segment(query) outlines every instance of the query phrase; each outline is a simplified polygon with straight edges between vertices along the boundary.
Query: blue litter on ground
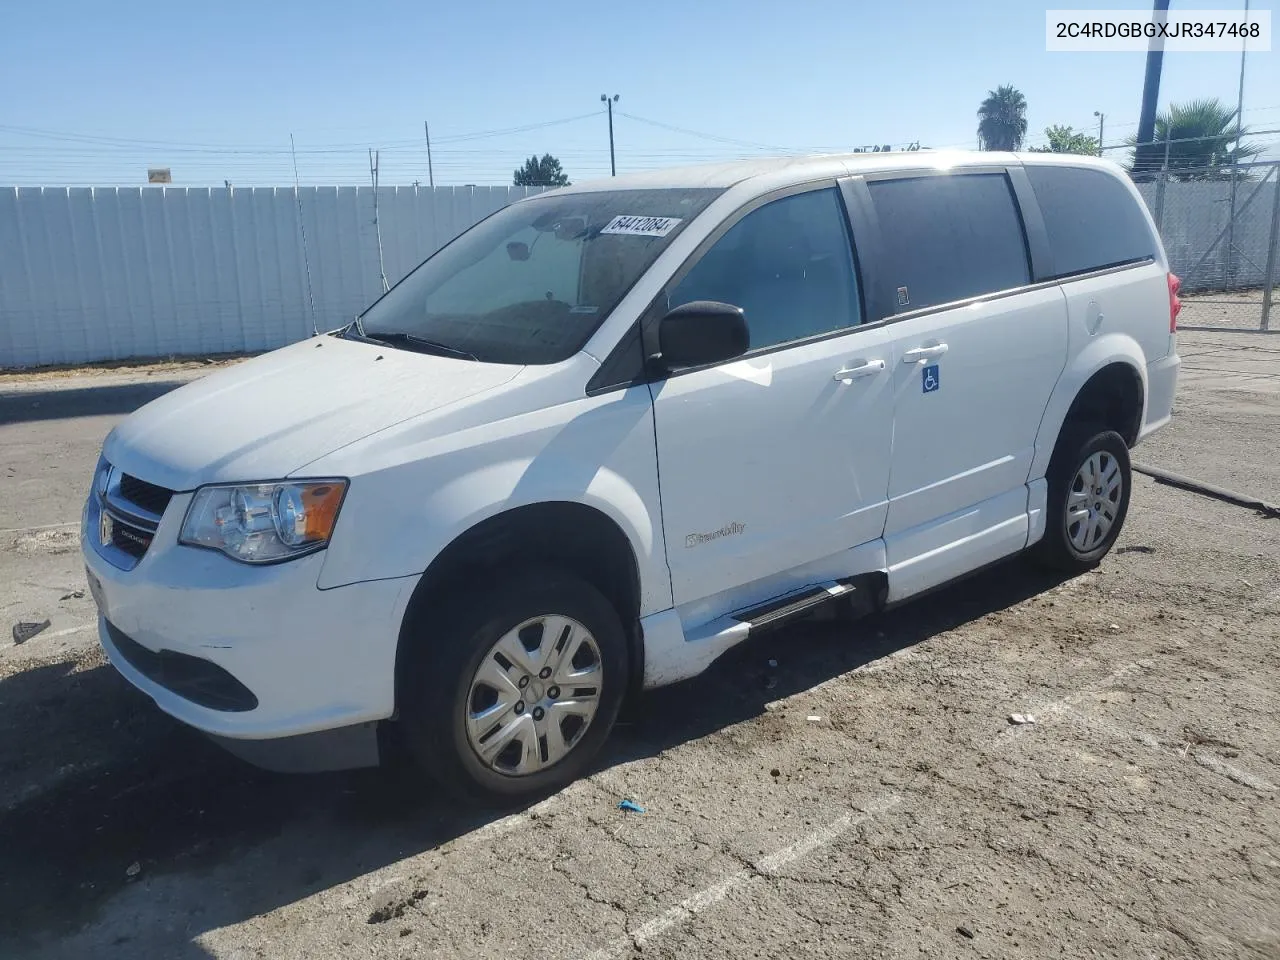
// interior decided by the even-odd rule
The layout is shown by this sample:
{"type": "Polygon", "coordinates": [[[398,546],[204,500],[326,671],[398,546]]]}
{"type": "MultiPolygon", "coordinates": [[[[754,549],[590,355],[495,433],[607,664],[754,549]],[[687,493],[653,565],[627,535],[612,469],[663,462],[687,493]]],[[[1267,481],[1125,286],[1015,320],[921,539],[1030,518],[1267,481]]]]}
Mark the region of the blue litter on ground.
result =
{"type": "Polygon", "coordinates": [[[630,812],[641,814],[645,813],[645,808],[629,799],[625,799],[618,803],[618,809],[630,812]]]}

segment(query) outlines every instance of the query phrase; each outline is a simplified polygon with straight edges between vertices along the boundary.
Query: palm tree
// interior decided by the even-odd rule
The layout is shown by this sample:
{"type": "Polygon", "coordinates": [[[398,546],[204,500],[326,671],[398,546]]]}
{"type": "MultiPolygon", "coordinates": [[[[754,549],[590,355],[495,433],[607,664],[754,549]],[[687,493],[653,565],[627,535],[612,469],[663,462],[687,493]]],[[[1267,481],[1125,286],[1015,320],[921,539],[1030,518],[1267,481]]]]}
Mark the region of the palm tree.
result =
{"type": "Polygon", "coordinates": [[[1003,85],[988,93],[978,109],[978,138],[980,150],[1013,151],[1021,147],[1027,131],[1026,100],[1022,93],[1011,85],[1003,85]]]}
{"type": "Polygon", "coordinates": [[[1156,116],[1154,143],[1144,151],[1150,155],[1143,168],[1154,171],[1164,168],[1165,141],[1168,141],[1168,165],[1172,176],[1179,180],[1219,179],[1230,178],[1230,166],[1235,162],[1245,162],[1261,153],[1261,148],[1242,140],[1249,131],[1247,127],[1241,127],[1239,134],[1241,142],[1237,142],[1236,111],[1229,108],[1216,98],[1205,98],[1182,104],[1171,104],[1167,112],[1156,116]]]}

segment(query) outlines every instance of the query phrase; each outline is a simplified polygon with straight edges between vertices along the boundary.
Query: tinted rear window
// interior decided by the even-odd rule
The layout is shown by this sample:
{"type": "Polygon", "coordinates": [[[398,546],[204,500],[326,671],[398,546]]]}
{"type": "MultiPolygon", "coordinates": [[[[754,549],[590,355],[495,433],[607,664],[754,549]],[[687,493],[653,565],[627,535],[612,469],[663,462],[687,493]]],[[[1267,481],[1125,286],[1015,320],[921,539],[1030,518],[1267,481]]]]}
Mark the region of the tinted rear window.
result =
{"type": "Polygon", "coordinates": [[[882,267],[896,297],[896,312],[907,312],[1028,284],[1030,272],[1021,220],[1007,178],[1002,174],[966,174],[874,181],[868,184],[883,240],[882,267]]]}
{"type": "Polygon", "coordinates": [[[1029,164],[1024,168],[1033,188],[1042,213],[1052,252],[1055,276],[1062,276],[1155,257],[1155,241],[1138,203],[1120,181],[1100,170],[1035,165],[1029,164]]]}

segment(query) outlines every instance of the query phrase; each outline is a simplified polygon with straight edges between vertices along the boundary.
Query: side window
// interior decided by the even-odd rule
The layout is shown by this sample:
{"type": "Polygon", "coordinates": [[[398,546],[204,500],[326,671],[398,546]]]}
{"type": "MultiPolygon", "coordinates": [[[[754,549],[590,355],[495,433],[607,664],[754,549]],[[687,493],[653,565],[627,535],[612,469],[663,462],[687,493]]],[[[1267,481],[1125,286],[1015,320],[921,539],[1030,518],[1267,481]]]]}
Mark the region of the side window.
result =
{"type": "Polygon", "coordinates": [[[1017,287],[1031,280],[1022,222],[1009,184],[1004,174],[957,174],[873,181],[868,185],[883,241],[881,266],[896,302],[896,312],[905,312],[1017,287]]]}
{"type": "Polygon", "coordinates": [[[772,201],[746,215],[718,240],[669,294],[669,309],[696,300],[715,300],[742,307],[750,332],[750,348],[757,349],[854,326],[861,322],[861,311],[851,245],[841,200],[834,188],[811,191],[772,201]]]}
{"type": "Polygon", "coordinates": [[[1041,210],[1052,251],[1055,275],[1063,276],[1155,257],[1155,240],[1142,212],[1124,184],[1101,170],[1029,164],[1024,167],[1041,210]]]}

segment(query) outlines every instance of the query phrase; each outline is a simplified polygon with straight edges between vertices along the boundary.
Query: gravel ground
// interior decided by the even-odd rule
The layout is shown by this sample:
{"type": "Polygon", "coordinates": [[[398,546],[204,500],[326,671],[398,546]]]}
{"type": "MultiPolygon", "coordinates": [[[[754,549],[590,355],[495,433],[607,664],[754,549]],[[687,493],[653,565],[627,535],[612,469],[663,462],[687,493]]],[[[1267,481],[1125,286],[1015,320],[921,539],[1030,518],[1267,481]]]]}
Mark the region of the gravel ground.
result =
{"type": "MultiPolygon", "coordinates": [[[[1117,549],[1097,571],[1063,582],[1012,561],[914,604],[858,622],[808,622],[735,650],[702,677],[634,703],[592,777],[531,808],[501,817],[450,806],[409,774],[392,770],[312,777],[275,777],[244,766],[161,715],[104,665],[83,625],[89,619],[72,525],[78,504],[104,430],[138,395],[127,384],[82,417],[65,401],[58,416],[14,422],[27,394],[0,395],[0,445],[14,454],[0,476],[0,608],[7,620],[51,617],[54,626],[21,646],[0,647],[0,957],[616,957],[1280,957],[1280,521],[1137,478],[1130,518],[1117,549]],[[616,809],[624,797],[643,805],[643,815],[616,809]],[[1011,725],[1012,713],[1032,713],[1035,724],[1011,725]]],[[[1280,339],[1225,333],[1182,335],[1185,370],[1174,424],[1137,450],[1135,459],[1280,502],[1280,339]]]]}

